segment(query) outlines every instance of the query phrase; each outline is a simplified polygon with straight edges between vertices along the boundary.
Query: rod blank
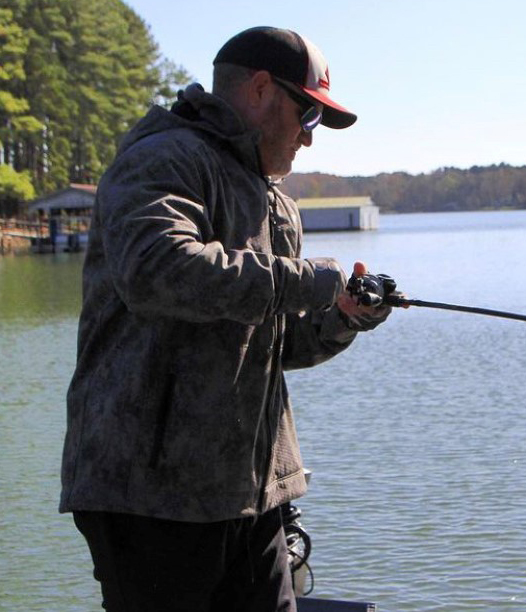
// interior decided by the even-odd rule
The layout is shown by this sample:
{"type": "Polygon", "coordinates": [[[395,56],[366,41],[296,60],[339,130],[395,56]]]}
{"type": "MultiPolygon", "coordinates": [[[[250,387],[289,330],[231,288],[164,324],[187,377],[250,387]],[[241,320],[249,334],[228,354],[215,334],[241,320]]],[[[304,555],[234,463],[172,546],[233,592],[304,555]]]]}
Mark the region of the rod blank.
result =
{"type": "Polygon", "coordinates": [[[448,310],[472,313],[484,315],[504,318],[522,321],[526,321],[526,315],[495,310],[484,308],[466,306],[412,299],[403,298],[395,295],[388,295],[385,299],[385,303],[391,306],[399,307],[410,306],[422,307],[448,310]]]}

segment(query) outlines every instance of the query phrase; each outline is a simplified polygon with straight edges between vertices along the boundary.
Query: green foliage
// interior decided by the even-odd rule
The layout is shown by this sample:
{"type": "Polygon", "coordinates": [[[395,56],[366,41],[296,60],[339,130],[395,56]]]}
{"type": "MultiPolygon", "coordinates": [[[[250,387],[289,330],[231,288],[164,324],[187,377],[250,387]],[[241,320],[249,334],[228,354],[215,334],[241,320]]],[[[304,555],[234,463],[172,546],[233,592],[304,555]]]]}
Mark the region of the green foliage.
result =
{"type": "Polygon", "coordinates": [[[18,210],[18,203],[28,201],[35,197],[35,192],[28,172],[17,172],[11,167],[5,164],[0,166],[0,216],[7,217],[14,215],[18,210]]]}
{"type": "Polygon", "coordinates": [[[29,110],[29,103],[24,99],[17,98],[9,92],[0,90],[0,112],[4,117],[11,116],[15,116],[18,114],[29,110]]]}
{"type": "Polygon", "coordinates": [[[121,137],[144,113],[153,100],[168,104],[175,94],[176,85],[185,84],[191,79],[183,68],[162,57],[144,21],[121,0],[0,0],[0,164],[12,166],[16,171],[28,171],[38,194],[63,187],[72,182],[96,183],[106,166],[111,162],[121,137]]]}
{"type": "Polygon", "coordinates": [[[0,139],[3,143],[3,163],[14,163],[18,169],[23,169],[23,164],[16,164],[15,160],[19,140],[30,136],[42,130],[42,123],[30,114],[30,104],[25,95],[24,91],[26,75],[24,67],[24,62],[29,46],[29,35],[16,21],[15,17],[21,9],[22,4],[14,2],[10,2],[2,5],[0,9],[0,139]]]}
{"type": "Polygon", "coordinates": [[[2,60],[0,67],[0,81],[7,81],[11,79],[24,79],[23,59],[24,55],[27,49],[27,37],[20,25],[15,22],[14,14],[12,10],[8,8],[0,8],[0,56],[2,60]]]}
{"type": "Polygon", "coordinates": [[[158,66],[159,76],[159,84],[157,89],[153,98],[153,103],[166,107],[170,107],[177,98],[177,92],[180,87],[188,83],[191,78],[185,69],[181,66],[168,59],[163,59],[158,66]]]}
{"type": "Polygon", "coordinates": [[[282,189],[294,198],[318,197],[357,196],[365,195],[370,196],[383,212],[424,212],[461,211],[504,208],[521,209],[526,208],[526,166],[516,167],[504,164],[485,167],[475,166],[466,170],[451,168],[442,168],[428,174],[411,175],[403,172],[391,173],[384,173],[371,177],[338,177],[319,173],[305,174],[294,174],[287,178],[282,189]]]}

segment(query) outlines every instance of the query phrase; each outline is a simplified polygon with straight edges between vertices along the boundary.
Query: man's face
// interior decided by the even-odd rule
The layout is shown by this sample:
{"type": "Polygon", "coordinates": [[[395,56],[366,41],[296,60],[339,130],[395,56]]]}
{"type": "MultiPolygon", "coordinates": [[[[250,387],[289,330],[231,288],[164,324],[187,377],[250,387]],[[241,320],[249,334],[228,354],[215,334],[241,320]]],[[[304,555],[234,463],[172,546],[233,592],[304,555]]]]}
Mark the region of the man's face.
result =
{"type": "Polygon", "coordinates": [[[287,176],[291,172],[293,159],[301,146],[312,146],[312,132],[303,131],[300,124],[300,120],[304,109],[290,98],[284,90],[274,84],[275,92],[273,100],[259,126],[261,133],[261,139],[259,147],[263,174],[275,178],[287,176]]]}

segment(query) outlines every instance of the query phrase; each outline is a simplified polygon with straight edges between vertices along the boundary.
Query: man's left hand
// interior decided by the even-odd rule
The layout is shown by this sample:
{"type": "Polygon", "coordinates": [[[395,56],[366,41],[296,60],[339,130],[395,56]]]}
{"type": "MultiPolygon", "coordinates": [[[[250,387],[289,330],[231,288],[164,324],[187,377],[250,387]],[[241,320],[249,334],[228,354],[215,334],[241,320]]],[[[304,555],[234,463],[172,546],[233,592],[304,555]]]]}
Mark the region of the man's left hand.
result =
{"type": "Polygon", "coordinates": [[[337,301],[337,305],[344,320],[349,328],[355,331],[368,331],[373,329],[386,320],[392,310],[392,307],[382,305],[377,307],[358,305],[356,296],[352,296],[346,291],[338,296],[337,301]]]}

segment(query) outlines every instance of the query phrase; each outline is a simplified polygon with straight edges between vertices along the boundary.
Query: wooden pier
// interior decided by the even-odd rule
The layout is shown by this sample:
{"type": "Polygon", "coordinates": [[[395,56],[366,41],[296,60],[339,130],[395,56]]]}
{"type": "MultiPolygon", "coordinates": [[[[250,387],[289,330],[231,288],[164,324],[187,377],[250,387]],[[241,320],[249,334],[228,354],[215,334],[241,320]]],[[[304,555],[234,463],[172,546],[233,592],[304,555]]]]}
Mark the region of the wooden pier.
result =
{"type": "Polygon", "coordinates": [[[34,253],[73,252],[83,250],[87,242],[87,234],[89,226],[89,219],[78,217],[69,217],[65,219],[60,217],[52,217],[48,219],[41,219],[36,221],[20,219],[0,219],[0,256],[20,251],[29,250],[34,253]]]}

